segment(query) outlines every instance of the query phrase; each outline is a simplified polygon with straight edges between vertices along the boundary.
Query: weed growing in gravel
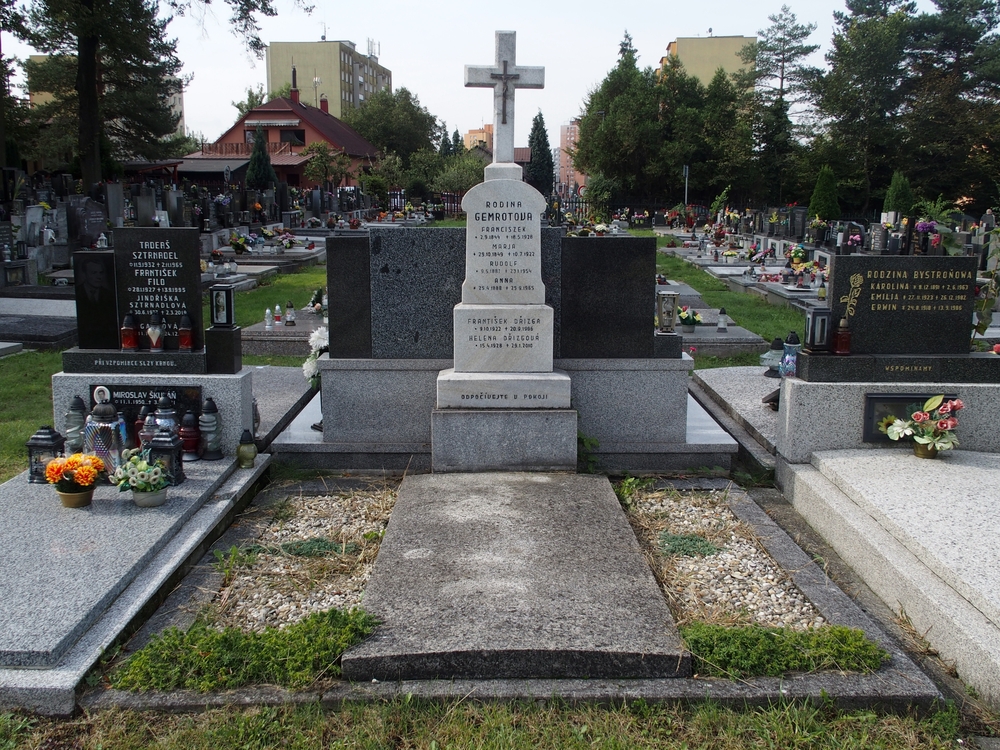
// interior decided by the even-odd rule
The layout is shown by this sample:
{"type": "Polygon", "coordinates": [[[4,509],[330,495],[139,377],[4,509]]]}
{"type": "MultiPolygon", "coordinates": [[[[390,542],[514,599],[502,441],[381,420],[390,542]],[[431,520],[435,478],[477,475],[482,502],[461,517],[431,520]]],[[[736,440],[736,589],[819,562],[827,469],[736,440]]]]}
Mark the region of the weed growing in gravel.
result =
{"type": "Polygon", "coordinates": [[[865,637],[862,631],[841,626],[830,626],[802,631],[753,625],[738,627],[725,627],[696,622],[680,628],[681,635],[695,659],[695,671],[699,674],[733,679],[757,676],[780,676],[788,672],[810,672],[832,669],[847,671],[874,672],[890,657],[888,653],[865,637]]]}
{"type": "Polygon", "coordinates": [[[271,684],[292,688],[306,688],[320,678],[337,676],[340,672],[339,658],[345,650],[371,633],[377,621],[361,610],[344,611],[334,609],[312,615],[283,629],[267,628],[261,633],[247,633],[231,627],[219,631],[197,622],[187,633],[172,627],[133,655],[111,675],[111,685],[119,689],[139,691],[155,690],[191,689],[203,692],[231,689],[248,684],[271,684]]]}
{"type": "Polygon", "coordinates": [[[653,484],[654,480],[652,477],[639,477],[627,476],[613,485],[613,489],[623,508],[627,509],[631,507],[636,496],[639,492],[648,488],[653,484]]]}
{"type": "Polygon", "coordinates": [[[246,551],[241,550],[234,545],[226,553],[219,550],[214,550],[213,553],[216,560],[213,564],[216,568],[223,576],[223,587],[230,585],[237,572],[240,568],[252,566],[255,561],[255,555],[246,551]]]}
{"type": "Polygon", "coordinates": [[[281,554],[304,557],[317,557],[332,554],[338,555],[353,554],[360,550],[360,545],[352,543],[343,544],[334,542],[324,537],[315,537],[308,539],[283,543],[279,545],[265,545],[257,544],[244,547],[243,552],[247,554],[268,554],[277,555],[281,554]]]}
{"type": "Polygon", "coordinates": [[[713,555],[719,552],[719,548],[701,536],[690,534],[672,534],[668,532],[661,532],[659,540],[660,549],[666,554],[672,554],[692,557],[713,555]]]}

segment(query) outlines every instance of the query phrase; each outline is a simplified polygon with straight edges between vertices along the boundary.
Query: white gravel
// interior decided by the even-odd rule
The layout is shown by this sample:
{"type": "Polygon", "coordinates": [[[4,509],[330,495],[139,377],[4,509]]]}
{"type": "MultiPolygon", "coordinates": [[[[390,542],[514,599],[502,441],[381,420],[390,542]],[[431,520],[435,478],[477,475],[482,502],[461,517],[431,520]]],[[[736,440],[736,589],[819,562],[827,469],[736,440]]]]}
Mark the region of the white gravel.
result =
{"type": "MultiPolygon", "coordinates": [[[[728,507],[723,492],[688,493],[638,491],[629,516],[679,624],[697,620],[725,624],[758,624],[804,629],[825,624],[822,617],[754,539],[749,527],[739,521],[728,507]],[[718,553],[701,558],[661,554],[656,543],[661,532],[701,535],[720,549],[718,553]]],[[[310,558],[261,552],[251,564],[238,567],[230,585],[221,590],[213,603],[212,622],[220,628],[229,625],[256,632],[267,626],[283,627],[316,612],[333,608],[348,609],[361,605],[366,584],[396,497],[396,485],[378,484],[363,492],[323,496],[290,496],[283,504],[261,512],[259,544],[268,546],[320,537],[358,548],[345,554],[310,558]]]]}
{"type": "Polygon", "coordinates": [[[696,620],[724,624],[756,624],[804,629],[825,624],[823,617],[773,561],[753,535],[751,527],[739,521],[727,505],[725,492],[679,493],[672,491],[639,491],[630,516],[655,570],[679,625],[696,620]],[[719,549],[717,554],[693,557],[661,553],[657,542],[662,531],[680,535],[696,535],[705,538],[719,549]]]}

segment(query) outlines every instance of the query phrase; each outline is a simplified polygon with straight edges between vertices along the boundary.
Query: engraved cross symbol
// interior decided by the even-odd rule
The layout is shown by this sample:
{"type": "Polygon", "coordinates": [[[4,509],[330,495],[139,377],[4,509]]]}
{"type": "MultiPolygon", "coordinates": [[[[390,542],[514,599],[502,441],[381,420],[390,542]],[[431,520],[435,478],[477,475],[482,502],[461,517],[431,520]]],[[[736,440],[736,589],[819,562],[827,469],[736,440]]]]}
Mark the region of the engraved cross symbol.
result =
{"type": "Polygon", "coordinates": [[[544,87],[544,67],[517,66],[515,61],[516,33],[512,31],[496,31],[496,66],[465,66],[465,86],[489,88],[494,89],[494,138],[493,163],[513,163],[514,149],[514,120],[515,90],[521,88],[534,88],[539,89],[544,87]]]}

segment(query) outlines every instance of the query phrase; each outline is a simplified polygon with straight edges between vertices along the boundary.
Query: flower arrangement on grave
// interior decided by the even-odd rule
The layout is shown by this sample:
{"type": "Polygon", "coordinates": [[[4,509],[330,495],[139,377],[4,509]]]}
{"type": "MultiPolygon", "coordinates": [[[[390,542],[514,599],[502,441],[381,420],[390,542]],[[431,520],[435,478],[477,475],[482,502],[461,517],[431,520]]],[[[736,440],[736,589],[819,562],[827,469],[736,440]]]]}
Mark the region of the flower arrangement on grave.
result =
{"type": "Polygon", "coordinates": [[[120,492],[131,490],[138,492],[154,492],[166,488],[170,483],[170,477],[162,460],[151,460],[148,449],[127,449],[122,452],[122,462],[111,477],[112,481],[118,486],[120,492]]]}
{"type": "Polygon", "coordinates": [[[217,206],[225,207],[229,205],[231,201],[231,197],[228,195],[220,193],[214,197],[214,201],[217,206]]]}
{"type": "Polygon", "coordinates": [[[310,228],[319,228],[322,224],[322,220],[317,217],[309,217],[306,222],[307,226],[310,228]]]}
{"type": "Polygon", "coordinates": [[[594,225],[594,231],[598,236],[602,236],[608,231],[608,227],[603,223],[599,223],[594,225]]]}
{"type": "Polygon", "coordinates": [[[224,256],[223,252],[219,249],[215,249],[210,252],[210,257],[213,263],[222,263],[224,260],[224,256]]]}
{"type": "Polygon", "coordinates": [[[809,227],[813,229],[826,228],[830,225],[827,222],[820,218],[818,214],[809,222],[809,227]]]}
{"type": "Polygon", "coordinates": [[[393,220],[397,219],[401,220],[405,218],[405,214],[401,211],[397,211],[393,213],[393,220]]]}
{"type": "Polygon", "coordinates": [[[326,301],[326,290],[323,286],[315,290],[312,295],[309,302],[308,308],[317,315],[321,315],[323,314],[326,301]]]}
{"type": "Polygon", "coordinates": [[[192,211],[195,216],[201,216],[202,214],[202,210],[200,205],[196,204],[192,207],[192,211]]]}
{"type": "Polygon", "coordinates": [[[249,250],[249,238],[236,232],[232,232],[229,238],[229,244],[234,250],[235,254],[240,255],[249,250]]]}
{"type": "Polygon", "coordinates": [[[98,456],[90,454],[75,453],[67,457],[57,457],[50,460],[46,466],[45,475],[47,482],[54,485],[57,491],[65,493],[79,493],[84,492],[92,488],[99,477],[105,470],[105,464],[98,456]]]}
{"type": "Polygon", "coordinates": [[[737,250],[733,249],[728,249],[722,252],[722,256],[727,258],[738,257],[739,254],[737,250]]]}
{"type": "Polygon", "coordinates": [[[703,318],[699,313],[689,306],[685,305],[678,308],[678,320],[681,325],[695,326],[703,323],[703,318]]]}
{"type": "Polygon", "coordinates": [[[313,388],[318,388],[320,376],[317,361],[320,356],[329,351],[329,332],[327,326],[320,326],[312,332],[309,338],[309,342],[311,350],[303,365],[303,373],[305,378],[313,388]]]}
{"type": "Polygon", "coordinates": [[[262,236],[266,239],[272,239],[276,236],[276,232],[266,227],[262,227],[261,232],[262,236]]]}
{"type": "Polygon", "coordinates": [[[801,244],[791,246],[786,250],[785,257],[790,260],[793,266],[800,265],[806,261],[807,254],[805,249],[801,244]]]}
{"type": "Polygon", "coordinates": [[[202,273],[206,273],[208,269],[208,265],[206,261],[202,258],[200,261],[200,270],[202,273]]]}
{"type": "Polygon", "coordinates": [[[849,234],[846,243],[848,247],[857,247],[861,245],[862,239],[859,234],[849,234]]]}
{"type": "Polygon", "coordinates": [[[955,413],[963,408],[963,402],[958,399],[945,401],[943,394],[928,399],[924,404],[915,403],[908,405],[906,410],[910,417],[905,419],[889,415],[879,422],[879,430],[895,441],[908,437],[912,438],[914,442],[938,450],[947,450],[957,447],[959,442],[953,430],[959,425],[955,413]]]}
{"type": "Polygon", "coordinates": [[[356,218],[351,218],[348,223],[350,229],[359,229],[362,223],[360,219],[356,218]]]}
{"type": "Polygon", "coordinates": [[[299,242],[295,235],[285,232],[275,238],[276,242],[286,249],[289,249],[295,246],[299,242]]]}
{"type": "Polygon", "coordinates": [[[50,204],[45,201],[40,201],[37,206],[41,207],[44,211],[49,211],[52,209],[51,208],[50,204]]]}
{"type": "Polygon", "coordinates": [[[772,212],[768,219],[769,223],[775,224],[778,223],[779,219],[777,212],[772,212]]]}
{"type": "Polygon", "coordinates": [[[915,226],[915,231],[922,233],[935,232],[937,231],[937,224],[934,220],[928,221],[924,221],[920,220],[915,226]]]}
{"type": "Polygon", "coordinates": [[[259,202],[255,202],[253,206],[254,211],[261,211],[262,209],[262,204],[259,202]]]}

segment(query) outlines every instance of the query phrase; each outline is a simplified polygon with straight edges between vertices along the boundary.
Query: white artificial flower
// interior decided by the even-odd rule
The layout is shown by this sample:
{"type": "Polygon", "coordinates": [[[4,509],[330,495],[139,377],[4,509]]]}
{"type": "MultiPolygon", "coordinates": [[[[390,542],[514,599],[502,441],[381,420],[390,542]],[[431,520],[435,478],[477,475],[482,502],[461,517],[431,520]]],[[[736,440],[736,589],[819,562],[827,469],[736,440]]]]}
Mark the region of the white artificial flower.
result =
{"type": "Polygon", "coordinates": [[[305,360],[302,367],[304,376],[308,381],[318,375],[318,368],[317,359],[310,357],[305,360]]]}
{"type": "Polygon", "coordinates": [[[311,333],[309,339],[310,346],[313,352],[318,352],[321,348],[329,347],[329,333],[328,328],[324,326],[320,326],[311,333]]]}

